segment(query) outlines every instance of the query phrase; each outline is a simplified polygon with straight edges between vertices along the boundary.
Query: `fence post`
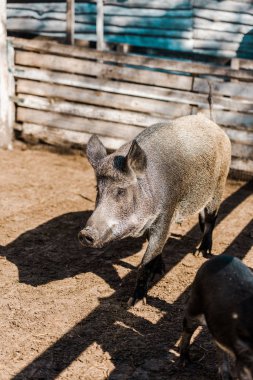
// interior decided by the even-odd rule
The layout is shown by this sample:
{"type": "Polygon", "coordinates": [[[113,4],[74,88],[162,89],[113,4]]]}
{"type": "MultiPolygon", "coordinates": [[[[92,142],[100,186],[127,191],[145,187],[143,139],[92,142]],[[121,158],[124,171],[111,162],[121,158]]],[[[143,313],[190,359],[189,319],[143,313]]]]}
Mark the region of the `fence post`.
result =
{"type": "Polygon", "coordinates": [[[104,0],[97,0],[97,17],[96,24],[97,42],[97,49],[100,50],[104,50],[105,45],[104,44],[104,0]]]}
{"type": "Polygon", "coordinates": [[[9,82],[8,61],[7,38],[7,29],[6,25],[7,19],[6,14],[7,14],[6,10],[7,4],[6,0],[1,0],[0,3],[0,147],[5,148],[11,149],[12,145],[12,139],[13,127],[9,113],[9,82]]]}
{"type": "Polygon", "coordinates": [[[66,40],[68,44],[74,45],[75,33],[75,0],[67,0],[66,9],[66,40]]]}

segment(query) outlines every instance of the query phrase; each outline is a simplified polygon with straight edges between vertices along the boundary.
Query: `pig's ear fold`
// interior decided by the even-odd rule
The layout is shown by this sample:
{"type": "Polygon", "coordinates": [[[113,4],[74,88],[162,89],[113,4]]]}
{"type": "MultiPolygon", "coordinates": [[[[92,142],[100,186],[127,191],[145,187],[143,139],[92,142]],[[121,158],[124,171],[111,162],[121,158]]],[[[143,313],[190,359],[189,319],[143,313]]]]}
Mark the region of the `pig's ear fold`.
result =
{"type": "Polygon", "coordinates": [[[130,171],[134,171],[136,175],[141,175],[145,169],[147,164],[147,158],[145,153],[141,147],[139,145],[136,140],[133,140],[132,144],[126,157],[126,165],[129,171],[130,168],[130,171]]]}
{"type": "Polygon", "coordinates": [[[96,135],[92,135],[88,142],[86,151],[87,157],[87,158],[95,170],[98,165],[99,161],[104,158],[107,154],[106,149],[102,143],[96,135]]]}

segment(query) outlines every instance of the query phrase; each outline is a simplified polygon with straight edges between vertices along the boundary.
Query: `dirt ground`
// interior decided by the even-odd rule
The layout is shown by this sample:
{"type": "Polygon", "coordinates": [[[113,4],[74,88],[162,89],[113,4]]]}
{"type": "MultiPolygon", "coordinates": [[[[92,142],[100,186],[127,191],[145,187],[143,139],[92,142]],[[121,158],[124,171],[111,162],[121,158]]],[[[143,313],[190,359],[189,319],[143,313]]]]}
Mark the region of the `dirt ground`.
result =
{"type": "MultiPolygon", "coordinates": [[[[177,343],[180,336],[184,306],[188,295],[188,288],[199,266],[204,262],[204,258],[195,258],[192,253],[201,238],[196,217],[172,228],[172,235],[165,248],[166,275],[157,279],[148,293],[147,304],[128,309],[126,303],[134,288],[136,272],[146,246],[144,239],[126,240],[112,244],[103,250],[85,249],[79,245],[77,234],[94,208],[95,188],[94,175],[85,157],[79,154],[62,154],[39,149],[30,149],[17,145],[13,151],[0,151],[0,327],[1,350],[0,355],[0,379],[50,380],[57,379],[113,380],[184,379],[217,380],[215,348],[206,329],[198,329],[192,347],[193,365],[174,374],[172,368],[178,352],[177,343]]],[[[252,183],[239,182],[229,180],[226,189],[226,198],[221,208],[214,236],[214,254],[223,252],[240,257],[247,264],[253,268],[253,210],[252,183]]]]}

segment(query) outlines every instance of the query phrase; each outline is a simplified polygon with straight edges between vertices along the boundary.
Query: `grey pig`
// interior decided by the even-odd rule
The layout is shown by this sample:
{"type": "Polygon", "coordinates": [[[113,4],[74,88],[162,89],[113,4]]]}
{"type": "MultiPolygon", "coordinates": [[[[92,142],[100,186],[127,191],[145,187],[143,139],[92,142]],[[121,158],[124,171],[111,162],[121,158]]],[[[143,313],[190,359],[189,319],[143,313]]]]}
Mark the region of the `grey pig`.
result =
{"type": "Polygon", "coordinates": [[[183,326],[183,333],[181,343],[181,350],[179,364],[185,365],[189,360],[189,350],[190,340],[192,335],[196,329],[198,324],[206,323],[217,345],[220,349],[219,352],[222,359],[219,369],[221,379],[228,380],[234,378],[229,365],[227,353],[230,353],[236,362],[236,376],[241,380],[253,380],[253,274],[239,259],[228,256],[222,255],[208,261],[202,265],[197,274],[193,283],[190,298],[186,310],[183,326]]]}
{"type": "Polygon", "coordinates": [[[87,157],[95,171],[97,183],[97,194],[95,210],[87,222],[86,226],[79,234],[80,242],[85,246],[100,248],[112,241],[128,237],[138,237],[147,232],[148,246],[140,266],[135,291],[128,304],[133,305],[139,300],[145,297],[150,282],[156,273],[163,273],[164,268],[161,254],[168,237],[170,227],[173,222],[181,220],[195,213],[199,213],[199,221],[203,236],[199,251],[206,255],[211,253],[212,241],[212,234],[217,214],[222,198],[231,158],[231,145],[228,137],[218,125],[204,116],[199,114],[179,118],[173,121],[157,124],[145,129],[132,141],[124,145],[112,154],[108,155],[105,148],[97,136],[93,135],[90,139],[87,146],[87,157]]]}

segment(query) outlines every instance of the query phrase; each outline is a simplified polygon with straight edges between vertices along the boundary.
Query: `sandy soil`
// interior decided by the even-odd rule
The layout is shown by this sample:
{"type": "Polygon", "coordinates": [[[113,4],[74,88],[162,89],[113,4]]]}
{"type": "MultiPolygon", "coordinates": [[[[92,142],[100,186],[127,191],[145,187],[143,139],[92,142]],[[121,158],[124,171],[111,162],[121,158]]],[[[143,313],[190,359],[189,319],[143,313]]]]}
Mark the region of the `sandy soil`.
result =
{"type": "MultiPolygon", "coordinates": [[[[22,149],[19,145],[11,152],[0,151],[0,202],[1,206],[0,225],[0,379],[42,379],[74,379],[101,380],[131,379],[135,380],[158,379],[217,379],[215,348],[206,329],[198,329],[192,348],[193,365],[173,375],[171,369],[177,356],[177,343],[180,336],[184,306],[187,298],[189,285],[204,259],[193,257],[192,253],[199,241],[200,235],[196,216],[179,226],[173,226],[172,235],[165,248],[165,257],[167,274],[154,283],[148,294],[147,305],[140,305],[136,308],[127,309],[126,302],[134,287],[137,267],[142,257],[146,244],[143,239],[133,240],[128,239],[111,245],[103,250],[84,249],[78,244],[77,233],[84,224],[94,207],[95,185],[93,172],[84,156],[79,154],[69,155],[41,150],[22,149]]],[[[242,258],[244,262],[253,268],[253,215],[252,183],[229,181],[226,190],[226,198],[222,206],[214,236],[214,254],[224,252],[242,258]]]]}

